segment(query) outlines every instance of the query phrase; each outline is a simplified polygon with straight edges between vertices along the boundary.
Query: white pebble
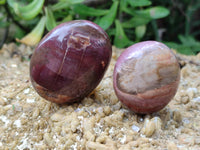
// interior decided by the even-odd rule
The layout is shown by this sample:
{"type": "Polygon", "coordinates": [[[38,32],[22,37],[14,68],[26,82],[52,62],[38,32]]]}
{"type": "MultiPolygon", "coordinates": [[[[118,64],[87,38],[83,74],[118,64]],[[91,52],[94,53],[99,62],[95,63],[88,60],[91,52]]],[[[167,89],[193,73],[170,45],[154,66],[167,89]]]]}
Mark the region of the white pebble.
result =
{"type": "Polygon", "coordinates": [[[33,99],[27,98],[26,102],[29,103],[34,103],[35,101],[35,99],[33,99]]]}
{"type": "Polygon", "coordinates": [[[113,134],[114,132],[114,127],[111,127],[110,131],[109,129],[109,134],[113,134]]]}
{"type": "Polygon", "coordinates": [[[190,120],[188,118],[184,118],[182,119],[183,123],[188,124],[190,123],[190,120]]]}
{"type": "Polygon", "coordinates": [[[11,64],[11,67],[16,68],[18,66],[15,64],[11,64]]]}
{"type": "Polygon", "coordinates": [[[188,87],[187,92],[194,91],[192,92],[196,93],[198,92],[197,88],[189,88],[188,87]]]}
{"type": "Polygon", "coordinates": [[[119,138],[121,144],[125,144],[126,140],[126,135],[125,135],[121,138],[119,138]]]}
{"type": "Polygon", "coordinates": [[[1,115],[0,118],[2,121],[3,123],[4,121],[5,125],[6,127],[7,125],[10,121],[11,120],[8,120],[6,116],[1,115]]]}
{"type": "Polygon", "coordinates": [[[15,120],[14,125],[16,125],[17,128],[20,128],[21,126],[21,120],[17,119],[19,120],[15,120]]]}
{"type": "Polygon", "coordinates": [[[51,116],[51,120],[55,122],[60,121],[62,121],[63,120],[65,116],[61,114],[57,113],[56,113],[51,116]]]}
{"type": "Polygon", "coordinates": [[[139,130],[141,129],[137,126],[135,125],[132,125],[132,129],[137,132],[141,131],[139,130]]]}
{"type": "Polygon", "coordinates": [[[28,138],[23,138],[21,141],[21,145],[18,145],[17,148],[22,150],[23,149],[30,149],[31,148],[31,144],[29,143],[28,138]]]}
{"type": "Polygon", "coordinates": [[[30,90],[28,87],[26,90],[25,88],[24,92],[23,90],[24,94],[28,94],[30,90]]]}
{"type": "Polygon", "coordinates": [[[200,97],[196,97],[196,98],[191,99],[195,102],[200,103],[200,97]]]}

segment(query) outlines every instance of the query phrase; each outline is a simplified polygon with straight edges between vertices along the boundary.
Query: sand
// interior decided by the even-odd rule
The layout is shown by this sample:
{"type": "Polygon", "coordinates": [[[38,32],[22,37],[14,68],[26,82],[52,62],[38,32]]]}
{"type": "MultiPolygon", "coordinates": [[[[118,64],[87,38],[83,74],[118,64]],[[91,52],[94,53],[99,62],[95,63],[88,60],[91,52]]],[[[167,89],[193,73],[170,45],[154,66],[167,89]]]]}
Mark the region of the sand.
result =
{"type": "MultiPolygon", "coordinates": [[[[50,149],[57,150],[90,150],[94,149],[99,150],[152,150],[196,150],[200,149],[200,66],[190,63],[190,61],[183,62],[184,66],[181,70],[181,81],[177,93],[170,103],[162,110],[156,113],[145,115],[138,115],[130,111],[118,101],[113,89],[112,80],[113,69],[117,58],[123,50],[117,49],[113,47],[113,56],[109,67],[102,81],[92,94],[85,98],[81,102],[68,105],[59,105],[50,102],[42,98],[36,93],[31,84],[29,77],[29,65],[31,55],[34,49],[24,45],[17,46],[13,43],[4,46],[0,51],[0,149],[3,150],[11,149],[28,150],[42,149],[46,150],[50,149]]],[[[196,56],[181,56],[187,60],[200,61],[200,54],[196,56]]]]}

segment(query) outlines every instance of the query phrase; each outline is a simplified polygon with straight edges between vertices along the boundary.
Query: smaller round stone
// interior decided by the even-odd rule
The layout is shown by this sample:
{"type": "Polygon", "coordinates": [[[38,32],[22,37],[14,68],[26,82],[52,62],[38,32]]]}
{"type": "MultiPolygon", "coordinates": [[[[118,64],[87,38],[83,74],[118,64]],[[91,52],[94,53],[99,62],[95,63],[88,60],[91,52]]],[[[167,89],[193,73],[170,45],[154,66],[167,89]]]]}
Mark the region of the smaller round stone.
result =
{"type": "Polygon", "coordinates": [[[153,41],[144,41],[146,42],[141,42],[127,48],[121,55],[118,59],[114,71],[114,87],[116,94],[121,102],[123,103],[134,112],[143,114],[150,113],[158,111],[167,105],[174,96],[177,90],[180,78],[180,68],[177,60],[175,56],[171,50],[165,45],[159,42],[153,41]]]}

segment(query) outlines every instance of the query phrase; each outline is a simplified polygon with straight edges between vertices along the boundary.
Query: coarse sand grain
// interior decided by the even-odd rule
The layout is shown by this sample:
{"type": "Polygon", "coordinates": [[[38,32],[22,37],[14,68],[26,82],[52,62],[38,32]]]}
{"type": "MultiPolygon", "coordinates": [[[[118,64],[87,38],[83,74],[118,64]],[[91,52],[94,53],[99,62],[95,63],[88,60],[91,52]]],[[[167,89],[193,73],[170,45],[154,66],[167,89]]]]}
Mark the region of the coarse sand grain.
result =
{"type": "MultiPolygon", "coordinates": [[[[200,66],[186,62],[181,70],[181,80],[177,94],[169,104],[162,110],[156,113],[149,115],[138,115],[130,111],[118,101],[113,89],[112,75],[114,66],[118,57],[123,50],[117,49],[113,46],[113,53],[110,65],[103,79],[97,88],[87,97],[83,99],[80,103],[76,103],[69,105],[58,105],[45,100],[36,93],[31,84],[29,77],[29,60],[34,48],[23,45],[17,46],[13,43],[4,45],[0,52],[0,150],[14,149],[25,150],[33,150],[37,149],[44,150],[52,149],[57,150],[132,150],[196,150],[200,149],[200,66]]],[[[200,62],[200,53],[196,56],[181,56],[185,59],[200,62]]]]}

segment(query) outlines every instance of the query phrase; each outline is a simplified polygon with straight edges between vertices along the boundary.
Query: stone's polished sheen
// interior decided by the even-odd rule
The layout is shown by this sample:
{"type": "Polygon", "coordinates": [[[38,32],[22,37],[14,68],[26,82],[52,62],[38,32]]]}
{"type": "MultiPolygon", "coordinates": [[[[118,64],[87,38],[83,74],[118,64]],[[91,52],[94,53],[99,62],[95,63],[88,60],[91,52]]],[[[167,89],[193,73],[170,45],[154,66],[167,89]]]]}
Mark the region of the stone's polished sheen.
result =
{"type": "Polygon", "coordinates": [[[171,50],[165,45],[159,42],[153,41],[145,41],[133,45],[127,48],[119,57],[115,66],[114,73],[114,87],[116,94],[120,101],[133,111],[137,113],[146,114],[155,112],[160,110],[166,106],[175,95],[179,84],[180,76],[180,68],[177,60],[175,56],[171,50]]]}
{"type": "Polygon", "coordinates": [[[89,21],[83,20],[77,20],[61,24],[55,28],[51,31],[44,37],[36,48],[34,53],[31,59],[30,66],[30,75],[33,86],[39,95],[50,101],[57,103],[61,103],[78,101],[86,96],[98,85],[102,78],[109,64],[111,58],[112,52],[112,47],[108,36],[104,30],[97,25],[89,21]]]}

